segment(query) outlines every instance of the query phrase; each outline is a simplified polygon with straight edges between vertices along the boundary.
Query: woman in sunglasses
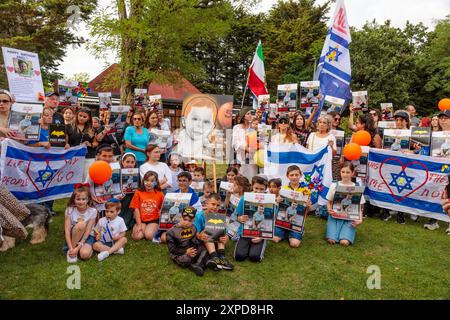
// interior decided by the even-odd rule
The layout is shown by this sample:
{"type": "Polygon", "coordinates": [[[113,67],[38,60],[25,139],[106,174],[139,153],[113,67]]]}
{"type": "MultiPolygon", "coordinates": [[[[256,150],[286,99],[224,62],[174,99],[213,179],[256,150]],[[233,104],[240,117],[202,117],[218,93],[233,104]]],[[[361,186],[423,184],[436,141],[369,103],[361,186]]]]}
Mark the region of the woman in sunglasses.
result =
{"type": "Polygon", "coordinates": [[[148,143],[150,139],[150,135],[148,129],[144,127],[144,113],[140,112],[135,112],[131,118],[131,124],[133,125],[127,127],[124,134],[124,139],[126,148],[124,152],[129,152],[133,153],[136,157],[138,168],[146,161],[146,155],[145,150],[148,143]]]}
{"type": "Polygon", "coordinates": [[[289,117],[285,116],[281,116],[278,120],[278,128],[277,126],[278,132],[272,137],[271,142],[274,143],[278,143],[282,144],[293,143],[295,144],[298,143],[298,139],[296,135],[294,133],[290,125],[290,121],[289,117]]]}
{"type": "Polygon", "coordinates": [[[14,138],[15,136],[15,132],[9,129],[8,126],[8,122],[11,106],[15,101],[13,96],[9,91],[5,90],[0,90],[0,137],[10,138],[14,138]]]}

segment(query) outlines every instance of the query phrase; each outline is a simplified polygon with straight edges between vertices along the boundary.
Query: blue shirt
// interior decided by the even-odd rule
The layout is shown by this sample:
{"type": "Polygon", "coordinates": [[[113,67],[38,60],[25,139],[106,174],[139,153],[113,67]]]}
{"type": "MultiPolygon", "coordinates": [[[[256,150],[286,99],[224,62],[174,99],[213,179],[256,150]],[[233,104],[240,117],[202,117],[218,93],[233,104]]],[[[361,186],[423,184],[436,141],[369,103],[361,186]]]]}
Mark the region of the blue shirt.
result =
{"type": "Polygon", "coordinates": [[[206,222],[204,214],[201,210],[199,213],[198,211],[195,217],[194,224],[196,228],[199,233],[203,231],[205,228],[206,222]]]}
{"type": "MultiPolygon", "coordinates": [[[[124,137],[124,141],[130,141],[132,145],[138,148],[145,149],[150,139],[150,135],[148,129],[146,128],[142,128],[143,131],[142,134],[138,134],[135,126],[128,126],[125,131],[124,137]]],[[[134,154],[136,156],[136,160],[140,162],[144,162],[146,160],[146,156],[144,152],[138,151],[127,148],[126,147],[125,152],[130,152],[134,154]]]]}
{"type": "Polygon", "coordinates": [[[39,140],[37,141],[29,141],[25,144],[28,145],[35,144],[39,142],[48,142],[49,140],[49,129],[43,129],[41,126],[40,131],[39,140]]]}

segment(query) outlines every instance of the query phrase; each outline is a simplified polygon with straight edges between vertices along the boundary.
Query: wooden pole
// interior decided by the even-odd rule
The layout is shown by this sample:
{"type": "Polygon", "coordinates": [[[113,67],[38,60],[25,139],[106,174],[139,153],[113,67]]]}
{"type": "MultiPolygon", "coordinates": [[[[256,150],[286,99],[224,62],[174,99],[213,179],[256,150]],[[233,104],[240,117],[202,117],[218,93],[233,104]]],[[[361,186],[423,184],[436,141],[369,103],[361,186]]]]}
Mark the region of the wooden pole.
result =
{"type": "Polygon", "coordinates": [[[214,193],[217,193],[217,179],[216,164],[215,159],[212,163],[213,167],[213,177],[214,189],[214,193]]]}

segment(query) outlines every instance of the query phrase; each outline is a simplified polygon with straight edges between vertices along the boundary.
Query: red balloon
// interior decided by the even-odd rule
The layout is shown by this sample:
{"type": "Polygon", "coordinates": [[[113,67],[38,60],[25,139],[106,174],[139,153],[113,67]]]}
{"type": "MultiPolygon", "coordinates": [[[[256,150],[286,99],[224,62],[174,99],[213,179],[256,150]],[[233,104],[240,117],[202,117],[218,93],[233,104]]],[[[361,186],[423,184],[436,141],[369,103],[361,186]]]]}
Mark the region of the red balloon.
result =
{"type": "Polygon", "coordinates": [[[348,144],[344,147],[343,152],[344,157],[348,160],[357,160],[361,157],[362,153],[362,149],[361,146],[353,142],[348,144]]]}
{"type": "Polygon", "coordinates": [[[112,174],[112,170],[108,162],[98,160],[100,161],[95,161],[89,168],[89,175],[92,181],[97,184],[103,184],[110,179],[111,179],[112,174]]]}
{"type": "Polygon", "coordinates": [[[370,134],[369,132],[364,130],[361,130],[353,134],[352,141],[353,142],[361,146],[368,146],[370,143],[372,139],[370,134]]]}
{"type": "Polygon", "coordinates": [[[440,99],[438,106],[441,111],[450,110],[450,100],[449,98],[445,98],[441,100],[440,99]]]}

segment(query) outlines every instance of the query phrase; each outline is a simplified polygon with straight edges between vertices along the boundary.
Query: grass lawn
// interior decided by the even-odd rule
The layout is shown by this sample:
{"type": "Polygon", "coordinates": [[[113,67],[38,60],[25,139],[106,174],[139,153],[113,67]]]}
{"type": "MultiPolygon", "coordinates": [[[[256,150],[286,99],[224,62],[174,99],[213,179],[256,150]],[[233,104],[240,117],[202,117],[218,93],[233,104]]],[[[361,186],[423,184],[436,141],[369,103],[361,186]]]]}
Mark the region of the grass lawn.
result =
{"type": "MultiPolygon", "coordinates": [[[[68,290],[66,286],[68,265],[62,252],[63,238],[63,212],[65,201],[56,201],[55,208],[59,213],[50,226],[50,233],[45,243],[33,246],[24,241],[18,241],[16,248],[0,254],[0,299],[450,299],[450,262],[448,258],[450,237],[444,233],[444,223],[438,231],[428,231],[422,227],[424,219],[417,223],[408,220],[406,225],[399,225],[394,222],[384,222],[370,217],[359,227],[355,246],[344,248],[329,245],[324,241],[325,222],[315,217],[308,217],[304,241],[300,249],[290,249],[286,242],[276,245],[270,242],[267,248],[264,261],[258,264],[247,262],[236,263],[235,271],[207,271],[204,277],[198,277],[188,270],[183,270],[170,261],[166,246],[143,241],[139,242],[130,241],[123,256],[113,256],[100,263],[95,257],[87,262],[78,262],[81,272],[81,290],[68,290]],[[381,270],[381,290],[369,290],[365,285],[370,274],[365,272],[370,265],[377,265],[381,270]]],[[[229,243],[226,254],[230,257],[234,248],[233,243],[229,243]]]]}

